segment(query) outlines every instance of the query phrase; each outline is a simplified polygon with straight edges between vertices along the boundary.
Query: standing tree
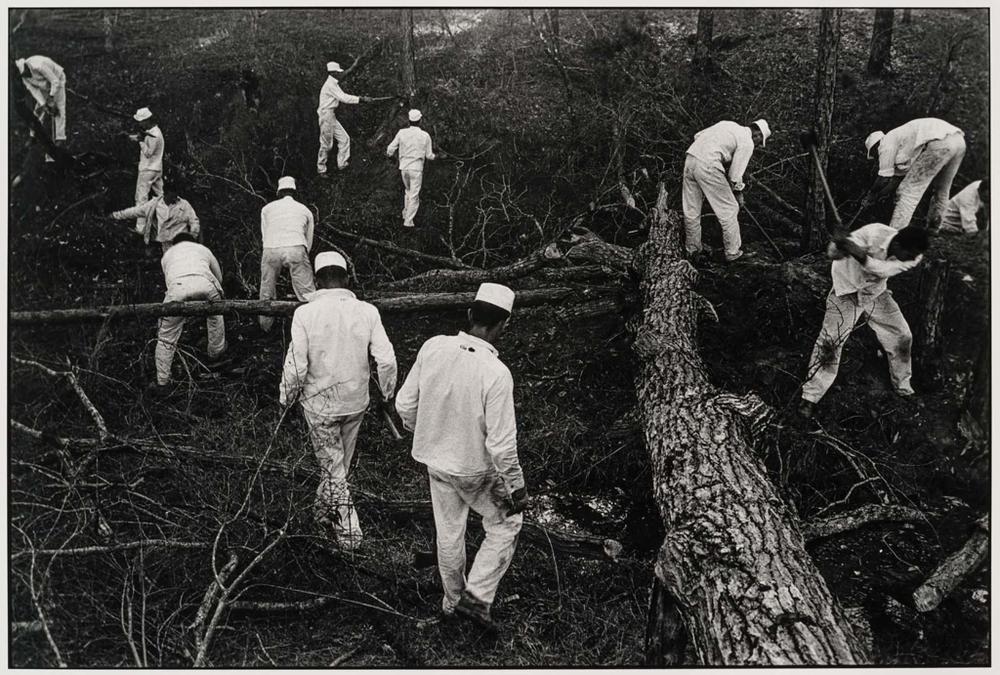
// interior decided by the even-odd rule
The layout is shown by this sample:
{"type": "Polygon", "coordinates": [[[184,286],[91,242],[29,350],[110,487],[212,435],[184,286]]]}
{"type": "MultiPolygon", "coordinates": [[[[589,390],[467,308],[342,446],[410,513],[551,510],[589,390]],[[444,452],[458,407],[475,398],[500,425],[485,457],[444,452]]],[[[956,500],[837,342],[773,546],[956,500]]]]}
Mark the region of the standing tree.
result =
{"type": "MultiPolygon", "coordinates": [[[[828,163],[837,76],[841,18],[842,11],[838,9],[824,9],[820,11],[817,47],[817,58],[815,88],[815,102],[813,124],[817,138],[817,153],[825,172],[828,163]]],[[[801,234],[801,249],[803,254],[809,252],[811,244],[811,235],[814,229],[825,229],[826,215],[823,186],[817,169],[812,162],[810,168],[810,180],[807,198],[805,222],[801,234]]]]}
{"type": "Polygon", "coordinates": [[[876,76],[887,74],[891,67],[891,54],[893,23],[894,9],[876,9],[867,71],[869,75],[876,76]]]}
{"type": "Polygon", "coordinates": [[[408,104],[412,105],[416,92],[415,60],[414,31],[413,9],[400,10],[400,19],[402,36],[401,75],[403,92],[407,99],[408,104]]]}
{"type": "Polygon", "coordinates": [[[712,47],[714,20],[714,11],[709,8],[703,8],[698,10],[695,49],[692,64],[697,70],[707,70],[711,68],[712,64],[712,47]]]}
{"type": "Polygon", "coordinates": [[[912,9],[907,8],[903,10],[902,23],[905,25],[909,25],[912,21],[912,9]]]}

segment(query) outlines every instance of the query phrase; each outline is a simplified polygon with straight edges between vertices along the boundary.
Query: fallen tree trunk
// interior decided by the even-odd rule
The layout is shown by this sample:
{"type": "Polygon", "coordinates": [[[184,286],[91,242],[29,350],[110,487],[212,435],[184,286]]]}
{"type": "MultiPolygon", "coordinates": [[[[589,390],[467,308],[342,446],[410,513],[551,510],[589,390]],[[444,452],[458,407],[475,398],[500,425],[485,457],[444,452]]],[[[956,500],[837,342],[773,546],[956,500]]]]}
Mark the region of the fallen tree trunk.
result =
{"type": "MultiPolygon", "coordinates": [[[[866,663],[869,657],[806,550],[797,520],[777,495],[751,445],[752,430],[759,430],[770,411],[756,395],[737,396],[717,391],[709,381],[696,346],[696,297],[690,289],[698,274],[682,255],[680,218],[666,209],[666,191],[661,183],[655,219],[638,261],[645,266],[643,280],[644,312],[633,343],[641,362],[637,383],[637,395],[651,461],[654,494],[666,531],[654,571],[670,597],[663,607],[676,603],[700,662],[707,665],[840,665],[866,663]]],[[[665,624],[671,619],[657,614],[650,621],[665,624]]]]}
{"type": "MultiPolygon", "coordinates": [[[[278,316],[290,316],[301,303],[297,301],[255,300],[225,300],[221,301],[197,301],[103,306],[92,308],[43,310],[10,312],[9,325],[31,325],[61,323],[75,323],[129,318],[133,319],[169,316],[209,316],[221,314],[244,314],[278,316]]],[[[378,298],[370,295],[365,298],[385,314],[468,308],[475,298],[475,292],[458,293],[427,293],[378,298]]],[[[517,292],[515,303],[519,307],[527,307],[564,301],[574,296],[584,300],[598,299],[605,289],[549,288],[517,292]]]]}
{"type": "Polygon", "coordinates": [[[502,283],[525,276],[540,269],[553,260],[563,257],[555,244],[551,244],[526,257],[507,265],[490,269],[432,270],[407,278],[384,284],[382,288],[389,290],[418,288],[424,290],[451,284],[467,284],[487,282],[502,283]]]}
{"type": "Polygon", "coordinates": [[[989,514],[978,521],[977,528],[961,549],[954,553],[941,563],[921,586],[913,594],[914,605],[919,612],[927,612],[936,608],[965,578],[982,564],[989,552],[990,539],[989,528],[989,514]]]}
{"type": "Polygon", "coordinates": [[[890,522],[920,522],[926,520],[925,515],[915,508],[897,505],[870,504],[850,512],[836,515],[822,520],[807,522],[802,527],[802,533],[808,543],[818,540],[837,535],[875,523],[890,522]]]}
{"type": "MultiPolygon", "coordinates": [[[[440,267],[459,270],[464,269],[475,269],[459,260],[446,257],[433,255],[402,247],[390,241],[372,239],[336,228],[327,224],[323,224],[323,231],[368,247],[378,248],[402,256],[422,260],[433,263],[440,267]]],[[[394,111],[391,116],[395,117],[394,111]]]]}

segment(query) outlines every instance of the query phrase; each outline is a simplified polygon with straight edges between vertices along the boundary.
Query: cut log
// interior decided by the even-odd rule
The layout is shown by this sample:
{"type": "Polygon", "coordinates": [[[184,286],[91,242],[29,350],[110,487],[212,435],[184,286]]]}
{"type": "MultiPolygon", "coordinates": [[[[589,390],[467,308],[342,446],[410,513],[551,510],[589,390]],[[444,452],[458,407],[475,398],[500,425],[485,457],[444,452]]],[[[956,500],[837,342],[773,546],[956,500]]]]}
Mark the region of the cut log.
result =
{"type": "Polygon", "coordinates": [[[941,359],[943,350],[941,322],[948,296],[947,292],[950,268],[950,263],[943,259],[927,260],[922,267],[919,288],[920,299],[922,310],[914,331],[914,351],[919,368],[917,369],[919,380],[926,390],[938,390],[941,385],[941,359]]]}
{"type": "Polygon", "coordinates": [[[563,242],[566,249],[563,255],[568,260],[577,264],[595,264],[604,266],[620,274],[627,275],[633,271],[635,251],[628,247],[613,244],[606,242],[590,230],[576,226],[563,242]]]}
{"type": "MultiPolygon", "coordinates": [[[[209,316],[221,314],[244,314],[278,316],[290,316],[301,303],[296,301],[238,300],[200,301],[103,306],[93,308],[44,310],[10,312],[9,325],[19,325],[92,322],[119,319],[136,319],[169,316],[209,316]]],[[[370,294],[364,297],[385,314],[462,309],[467,308],[474,300],[475,292],[459,293],[437,293],[415,294],[380,298],[370,294]]],[[[574,297],[582,301],[596,299],[605,294],[606,289],[599,288],[593,289],[550,288],[516,292],[516,307],[527,307],[564,301],[574,297]]]]}
{"type": "Polygon", "coordinates": [[[913,594],[914,605],[919,612],[927,612],[936,608],[964,579],[981,565],[989,553],[989,514],[978,521],[977,528],[961,549],[954,553],[938,566],[930,576],[913,594]]]}
{"type": "Polygon", "coordinates": [[[717,391],[709,381],[696,345],[696,314],[691,289],[698,272],[683,258],[681,218],[666,209],[666,191],[661,183],[654,222],[638,258],[645,264],[642,288],[645,309],[636,331],[634,347],[641,361],[637,382],[637,396],[652,467],[653,491],[666,532],[654,571],[677,605],[702,665],[840,665],[868,663],[869,657],[806,550],[796,519],[769,482],[760,458],[751,449],[752,432],[770,412],[755,395],[735,396],[717,391]]]}

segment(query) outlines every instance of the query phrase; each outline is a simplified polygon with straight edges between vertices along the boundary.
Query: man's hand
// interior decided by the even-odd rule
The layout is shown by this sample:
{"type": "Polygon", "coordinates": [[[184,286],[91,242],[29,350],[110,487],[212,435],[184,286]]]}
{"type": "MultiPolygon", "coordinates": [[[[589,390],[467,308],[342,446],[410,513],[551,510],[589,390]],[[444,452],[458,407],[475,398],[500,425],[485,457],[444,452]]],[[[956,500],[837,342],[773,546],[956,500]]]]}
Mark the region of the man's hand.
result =
{"type": "Polygon", "coordinates": [[[528,495],[525,487],[521,487],[510,495],[512,503],[512,506],[508,508],[506,516],[509,517],[523,512],[528,503],[528,495]]]}
{"type": "Polygon", "coordinates": [[[359,101],[362,103],[368,103],[372,101],[372,97],[366,96],[359,96],[359,101]]]}
{"type": "Polygon", "coordinates": [[[58,107],[54,99],[50,99],[46,102],[45,107],[46,111],[51,115],[54,116],[58,115],[58,107]]]}
{"type": "Polygon", "coordinates": [[[735,191],[735,196],[738,204],[740,208],[744,208],[745,204],[745,199],[743,191],[735,191]]]}

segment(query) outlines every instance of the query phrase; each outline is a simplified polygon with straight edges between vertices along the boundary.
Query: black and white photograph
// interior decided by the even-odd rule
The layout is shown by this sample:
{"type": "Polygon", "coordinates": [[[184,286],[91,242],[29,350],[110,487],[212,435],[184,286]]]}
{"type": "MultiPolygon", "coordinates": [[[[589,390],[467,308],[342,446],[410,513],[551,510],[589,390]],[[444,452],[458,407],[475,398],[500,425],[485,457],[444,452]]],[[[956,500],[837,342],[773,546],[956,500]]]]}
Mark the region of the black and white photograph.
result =
{"type": "Polygon", "coordinates": [[[954,6],[556,5],[86,5],[17,3],[7,6],[6,418],[7,669],[473,669],[991,666],[991,573],[990,4],[954,6]]]}

